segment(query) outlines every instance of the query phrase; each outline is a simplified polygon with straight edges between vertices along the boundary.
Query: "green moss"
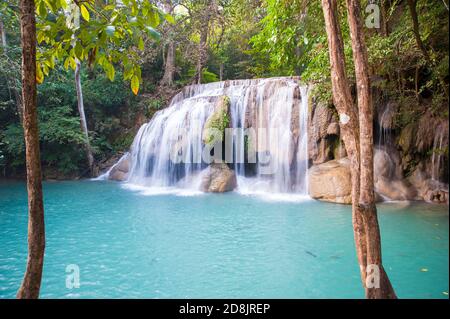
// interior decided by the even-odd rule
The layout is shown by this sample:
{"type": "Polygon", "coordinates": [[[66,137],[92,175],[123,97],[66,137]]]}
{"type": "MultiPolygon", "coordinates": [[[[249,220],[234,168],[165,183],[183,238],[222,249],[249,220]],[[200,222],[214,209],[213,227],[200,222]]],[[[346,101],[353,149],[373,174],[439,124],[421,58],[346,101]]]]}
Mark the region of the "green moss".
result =
{"type": "Polygon", "coordinates": [[[216,107],[216,111],[210,116],[205,124],[204,128],[203,139],[204,143],[209,145],[214,142],[216,137],[215,132],[221,132],[223,138],[225,133],[225,129],[229,126],[230,122],[229,109],[230,104],[230,100],[228,96],[222,96],[218,101],[216,107]]]}

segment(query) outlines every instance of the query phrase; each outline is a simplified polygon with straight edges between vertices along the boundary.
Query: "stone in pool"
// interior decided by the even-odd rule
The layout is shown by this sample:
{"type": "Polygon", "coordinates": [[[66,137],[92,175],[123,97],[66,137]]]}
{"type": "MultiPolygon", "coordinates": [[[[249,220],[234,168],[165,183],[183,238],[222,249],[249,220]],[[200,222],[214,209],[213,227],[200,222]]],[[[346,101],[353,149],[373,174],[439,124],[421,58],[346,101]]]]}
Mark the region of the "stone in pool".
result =
{"type": "Polygon", "coordinates": [[[318,165],[312,166],[309,170],[309,191],[312,198],[324,201],[345,204],[351,204],[352,199],[351,194],[352,185],[351,184],[350,161],[346,158],[338,160],[334,160],[318,165]]]}
{"type": "Polygon", "coordinates": [[[202,178],[201,185],[200,189],[204,192],[208,192],[221,193],[230,191],[234,190],[237,186],[237,181],[236,176],[234,171],[229,168],[226,164],[222,163],[212,163],[203,173],[202,178]]]}

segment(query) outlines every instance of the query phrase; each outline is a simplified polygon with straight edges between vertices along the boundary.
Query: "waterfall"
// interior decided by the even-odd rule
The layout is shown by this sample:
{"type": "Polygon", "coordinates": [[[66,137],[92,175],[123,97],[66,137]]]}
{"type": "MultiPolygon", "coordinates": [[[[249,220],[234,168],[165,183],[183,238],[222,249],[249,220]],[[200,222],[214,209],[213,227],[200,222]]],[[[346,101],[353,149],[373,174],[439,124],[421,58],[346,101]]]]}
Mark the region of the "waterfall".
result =
{"type": "Polygon", "coordinates": [[[432,180],[436,181],[440,182],[441,168],[444,159],[443,156],[443,146],[445,142],[444,141],[445,134],[444,133],[446,129],[440,125],[437,129],[435,135],[433,143],[432,157],[431,170],[431,176],[432,180]]]}
{"type": "Polygon", "coordinates": [[[391,103],[387,103],[382,113],[378,118],[379,129],[378,144],[379,148],[388,149],[392,144],[391,131],[393,127],[393,120],[396,111],[395,106],[391,103]]]}
{"type": "Polygon", "coordinates": [[[153,118],[139,129],[131,147],[131,165],[127,182],[132,185],[162,188],[193,189],[197,188],[199,175],[208,165],[201,156],[205,146],[201,136],[209,116],[214,113],[217,100],[226,95],[230,100],[229,111],[231,134],[232,153],[224,156],[226,162],[236,172],[238,183],[238,191],[245,193],[259,192],[307,194],[308,149],[307,145],[308,103],[308,90],[306,86],[301,86],[295,78],[268,78],[270,79],[235,80],[188,86],[175,96],[168,107],[156,113],[153,118]],[[250,147],[255,149],[255,162],[250,161],[250,147]],[[249,129],[255,134],[250,134],[249,129]]]}

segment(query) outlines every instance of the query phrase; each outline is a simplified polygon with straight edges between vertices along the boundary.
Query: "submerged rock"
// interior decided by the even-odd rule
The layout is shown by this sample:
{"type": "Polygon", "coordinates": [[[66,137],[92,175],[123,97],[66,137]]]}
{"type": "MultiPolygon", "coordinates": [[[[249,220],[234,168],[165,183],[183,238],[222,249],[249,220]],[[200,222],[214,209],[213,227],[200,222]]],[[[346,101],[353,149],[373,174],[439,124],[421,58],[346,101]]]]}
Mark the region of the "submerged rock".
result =
{"type": "Polygon", "coordinates": [[[329,161],[318,165],[312,166],[309,170],[309,187],[310,195],[312,198],[324,201],[345,204],[351,204],[351,188],[352,190],[350,167],[350,161],[346,158],[329,161]]]}
{"type": "Polygon", "coordinates": [[[237,186],[237,181],[235,172],[229,168],[226,164],[222,163],[212,163],[203,173],[200,189],[205,192],[209,192],[220,193],[226,192],[234,190],[237,186]]]}

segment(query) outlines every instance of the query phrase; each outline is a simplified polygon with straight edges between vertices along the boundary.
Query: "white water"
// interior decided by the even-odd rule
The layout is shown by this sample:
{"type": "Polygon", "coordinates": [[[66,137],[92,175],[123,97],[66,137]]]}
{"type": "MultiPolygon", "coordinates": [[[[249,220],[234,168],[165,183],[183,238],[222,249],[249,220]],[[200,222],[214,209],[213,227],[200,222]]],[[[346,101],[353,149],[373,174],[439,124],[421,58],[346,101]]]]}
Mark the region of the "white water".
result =
{"type": "Polygon", "coordinates": [[[230,127],[246,129],[250,127],[256,131],[256,143],[257,161],[253,166],[244,163],[244,151],[246,147],[245,134],[235,135],[232,141],[233,151],[230,159],[238,178],[238,191],[246,194],[269,195],[279,198],[279,194],[287,194],[292,197],[292,192],[303,199],[308,193],[307,168],[308,170],[307,137],[308,109],[307,88],[299,85],[297,80],[289,78],[270,78],[272,79],[239,80],[189,86],[172,99],[170,106],[156,113],[150,122],[143,125],[138,132],[131,147],[131,163],[127,186],[145,193],[161,193],[172,192],[184,194],[197,194],[199,187],[199,172],[207,167],[201,156],[203,147],[202,136],[203,127],[208,118],[214,111],[217,98],[224,95],[230,97],[230,127]],[[183,150],[180,156],[182,163],[174,163],[173,149],[183,150]]]}
{"type": "Polygon", "coordinates": [[[440,181],[441,166],[443,165],[443,149],[445,133],[446,128],[439,126],[436,131],[436,132],[433,143],[433,148],[431,168],[431,175],[432,180],[436,181],[440,181]]]}

